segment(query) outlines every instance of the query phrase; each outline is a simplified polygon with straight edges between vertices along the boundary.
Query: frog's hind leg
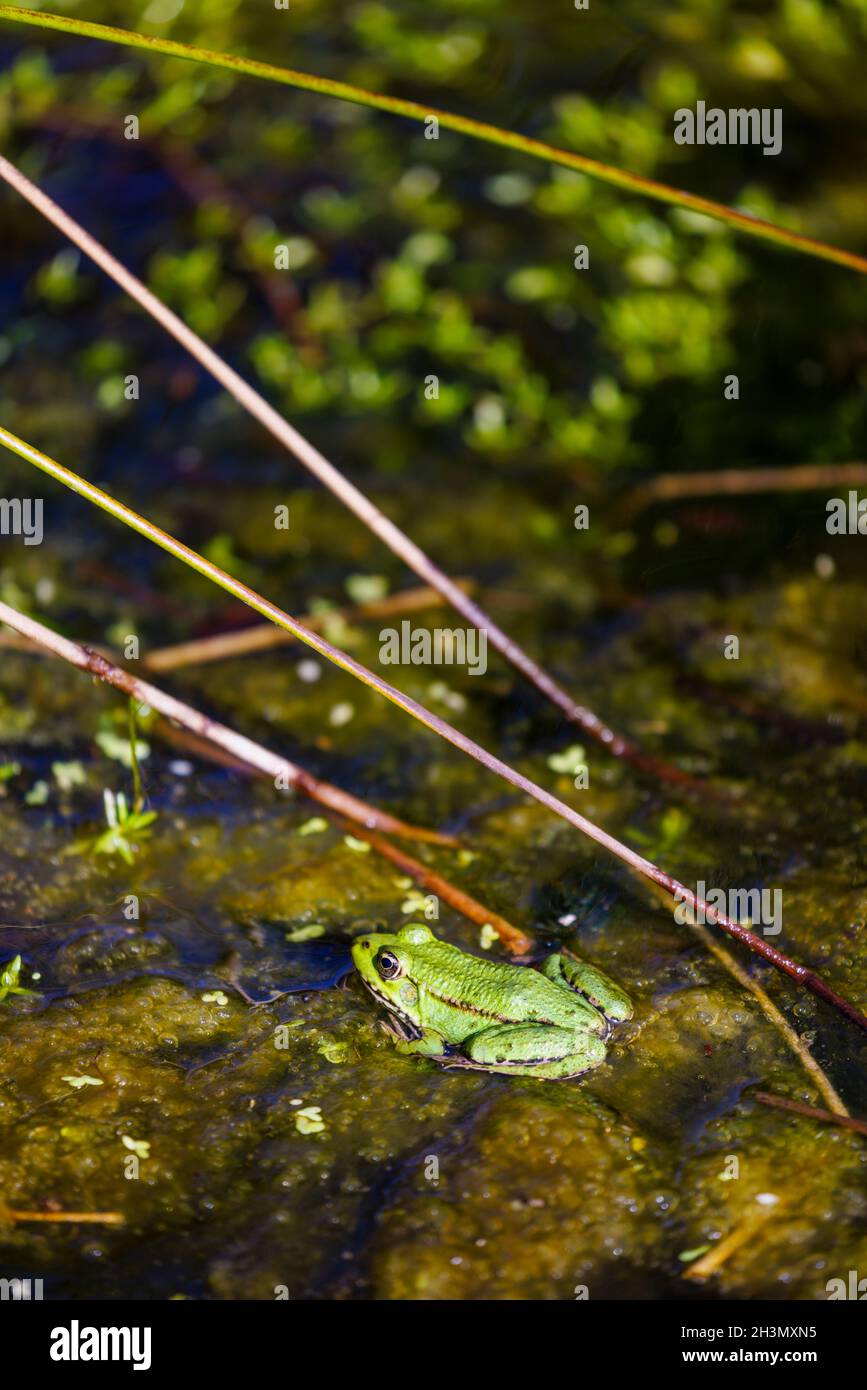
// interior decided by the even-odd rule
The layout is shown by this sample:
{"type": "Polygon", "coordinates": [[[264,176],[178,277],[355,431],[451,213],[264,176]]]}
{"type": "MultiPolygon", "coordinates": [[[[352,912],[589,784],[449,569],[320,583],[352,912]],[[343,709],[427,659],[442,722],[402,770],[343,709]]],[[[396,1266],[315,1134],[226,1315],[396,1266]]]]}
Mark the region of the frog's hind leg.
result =
{"type": "Polygon", "coordinates": [[[555,983],[569,988],[580,995],[605,1016],[612,1023],[622,1022],[632,1018],[633,1005],[626,993],[604,973],[571,955],[557,953],[548,957],[541,967],[543,974],[555,983]]]}
{"type": "Polygon", "coordinates": [[[577,1034],[573,1030],[530,1023],[503,1025],[487,1029],[469,1038],[462,1046],[462,1055],[451,1057],[443,1063],[448,1067],[458,1066],[512,1075],[523,1075],[554,1079],[577,1076],[599,1065],[606,1056],[605,1043],[597,1036],[577,1034]]]}

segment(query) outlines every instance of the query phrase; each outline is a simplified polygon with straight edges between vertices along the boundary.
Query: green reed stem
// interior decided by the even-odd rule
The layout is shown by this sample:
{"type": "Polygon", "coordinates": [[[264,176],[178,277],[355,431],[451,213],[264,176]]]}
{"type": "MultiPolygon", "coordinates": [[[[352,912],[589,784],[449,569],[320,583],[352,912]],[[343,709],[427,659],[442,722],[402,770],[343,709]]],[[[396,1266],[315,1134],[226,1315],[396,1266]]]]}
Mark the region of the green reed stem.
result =
{"type": "Polygon", "coordinates": [[[4,4],[0,6],[1,19],[119,44],[159,55],[188,60],[336,98],[421,122],[434,116],[443,128],[586,174],[593,179],[710,217],[748,235],[867,274],[867,258],[743,213],[715,201],[487,123],[408,100],[365,90],[347,83],[266,63],[242,55],[222,53],[168,39],[70,17],[26,10],[4,4]]]}
{"type": "Polygon", "coordinates": [[[133,811],[140,814],[144,807],[144,798],[140,766],[137,749],[137,708],[134,700],[131,696],[128,700],[128,728],[131,768],[133,780],[133,811]]]}

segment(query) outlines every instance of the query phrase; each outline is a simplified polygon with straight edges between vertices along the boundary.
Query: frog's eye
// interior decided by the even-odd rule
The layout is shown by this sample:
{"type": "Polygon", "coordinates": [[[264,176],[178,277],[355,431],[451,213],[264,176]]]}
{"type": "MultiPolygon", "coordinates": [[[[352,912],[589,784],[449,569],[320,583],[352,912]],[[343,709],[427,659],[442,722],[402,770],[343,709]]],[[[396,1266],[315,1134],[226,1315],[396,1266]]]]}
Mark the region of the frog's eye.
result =
{"type": "Polygon", "coordinates": [[[398,958],[391,951],[381,950],[377,956],[375,962],[376,968],[382,979],[391,980],[397,977],[401,972],[401,964],[398,958]]]}

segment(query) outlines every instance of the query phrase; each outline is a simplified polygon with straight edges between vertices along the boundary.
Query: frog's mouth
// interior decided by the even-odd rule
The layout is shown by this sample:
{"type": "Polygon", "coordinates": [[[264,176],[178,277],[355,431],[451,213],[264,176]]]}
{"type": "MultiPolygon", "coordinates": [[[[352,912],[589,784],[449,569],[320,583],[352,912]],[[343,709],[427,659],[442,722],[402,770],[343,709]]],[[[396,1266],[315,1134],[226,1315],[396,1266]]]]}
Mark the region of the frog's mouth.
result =
{"type": "Polygon", "coordinates": [[[397,1028],[405,1041],[414,1041],[422,1037],[422,1031],[407,1014],[402,1011],[393,1001],[378,990],[369,980],[362,978],[362,983],[376,1001],[384,1007],[395,1022],[397,1028]]]}

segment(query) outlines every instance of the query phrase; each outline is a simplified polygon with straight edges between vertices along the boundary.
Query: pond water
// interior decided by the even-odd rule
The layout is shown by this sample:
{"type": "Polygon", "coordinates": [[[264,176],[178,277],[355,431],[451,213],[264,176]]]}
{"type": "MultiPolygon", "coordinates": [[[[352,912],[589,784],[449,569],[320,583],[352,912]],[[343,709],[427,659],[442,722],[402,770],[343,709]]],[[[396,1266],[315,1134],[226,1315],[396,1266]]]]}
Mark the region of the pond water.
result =
{"type": "MultiPolygon", "coordinates": [[[[488,650],[487,671],[381,663],[383,620],[331,616],[325,628],[338,645],[690,886],[780,894],[771,942],[862,1008],[866,1002],[867,539],[828,533],[826,503],[848,486],[652,500],[635,492],[659,474],[856,461],[864,448],[865,283],[856,273],[792,254],[533,160],[343,104],[75,38],[1,26],[3,148],[253,381],[577,698],[646,751],[692,774],[708,792],[679,790],[606,754],[488,650]],[[573,268],[575,244],[590,246],[590,273],[573,268]],[[288,246],[290,272],[274,270],[274,245],[288,246]],[[123,138],[128,113],[140,115],[140,140],[123,138]]],[[[134,797],[124,698],[46,655],[0,645],[0,964],[21,955],[21,993],[0,1000],[0,1273],[43,1278],[51,1297],[324,1298],[824,1297],[828,1279],[867,1267],[867,1150],[864,1135],[760,1104],[756,1091],[827,1105],[776,1018],[667,904],[609,855],[341,672],[295,645],[162,673],[159,686],[394,816],[456,836],[452,849],[402,842],[405,850],[531,936],[530,966],[562,943],[618,979],[637,1006],[597,1071],[565,1083],[448,1070],[398,1054],[350,966],[349,943],[367,929],[393,930],[425,911],[419,884],[312,803],[192,751],[147,716],[138,731],[149,824],[123,854],[98,852],[107,792],[134,797]],[[684,1276],[734,1232],[744,1238],[706,1279],[684,1276]],[[86,1212],[80,1224],[27,1217],[86,1212]]],[[[87,4],[87,16],[271,60],[478,115],[856,248],[867,236],[867,208],[848,167],[867,124],[860,87],[842,79],[864,49],[854,6],[831,19],[733,6],[546,15],[484,0],[439,5],[299,6],[291,21],[229,3],[186,5],[162,25],[138,5],[87,4]],[[783,151],[677,148],[670,113],[698,98],[784,107],[783,151]]],[[[415,579],[113,287],[9,192],[3,202],[3,419],[9,428],[126,501],[295,614],[319,614],[411,588],[415,579]]],[[[80,641],[120,652],[133,634],[141,652],[242,628],[253,616],[204,581],[3,452],[0,496],[44,499],[44,543],[0,537],[0,598],[80,641]]],[[[853,1116],[867,1114],[867,1036],[739,945],[726,949],[799,1037],[853,1116]]],[[[435,931],[463,950],[505,960],[503,947],[440,898],[435,931]]],[[[425,632],[460,624],[430,606],[411,615],[425,632]]]]}

